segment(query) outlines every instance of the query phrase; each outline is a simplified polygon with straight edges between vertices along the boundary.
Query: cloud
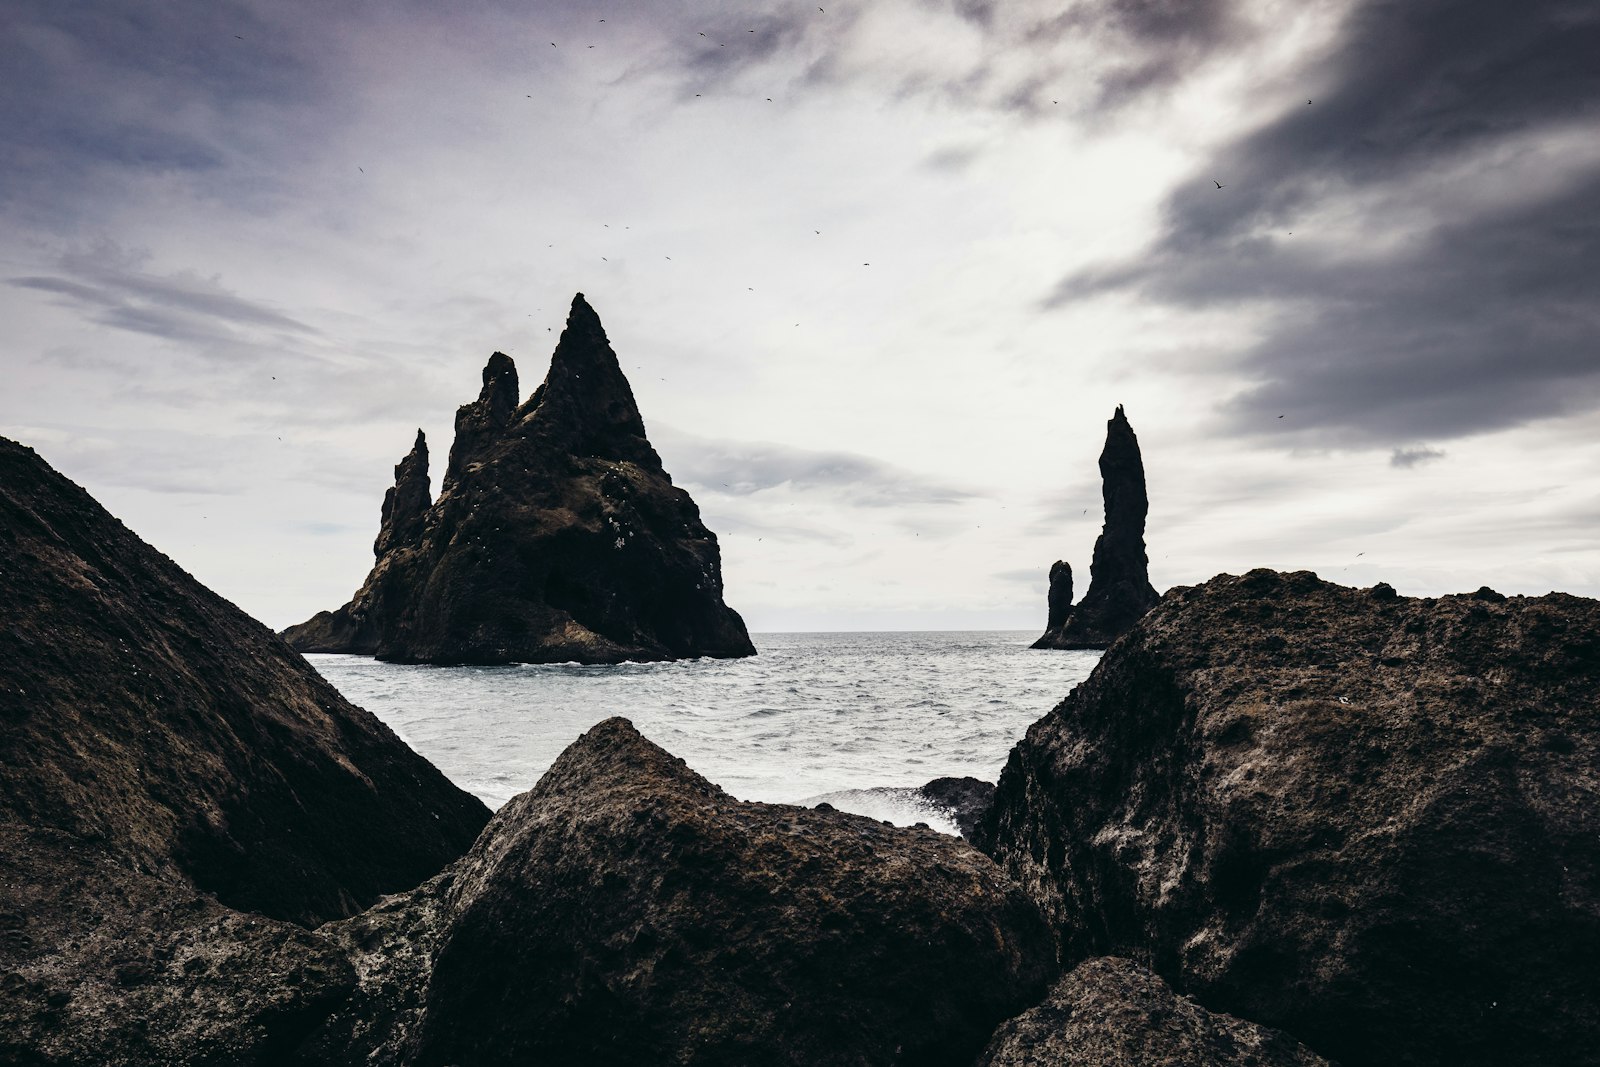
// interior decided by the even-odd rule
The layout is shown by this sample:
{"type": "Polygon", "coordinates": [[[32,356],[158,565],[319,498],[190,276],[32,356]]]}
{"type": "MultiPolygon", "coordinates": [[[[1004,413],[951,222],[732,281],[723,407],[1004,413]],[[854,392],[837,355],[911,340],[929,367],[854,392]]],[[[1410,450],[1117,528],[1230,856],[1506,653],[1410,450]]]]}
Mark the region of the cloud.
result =
{"type": "Polygon", "coordinates": [[[1390,458],[1390,465],[1395,468],[1408,469],[1423,464],[1441,459],[1447,454],[1443,451],[1421,446],[1422,447],[1394,449],[1390,458]]]}
{"type": "Polygon", "coordinates": [[[1271,27],[1251,16],[1250,5],[1239,0],[1078,0],[1065,6],[1043,0],[1023,0],[1003,5],[987,0],[885,0],[868,8],[848,7],[819,11],[794,5],[735,17],[697,19],[691,36],[682,35],[683,26],[663,23],[663,36],[669,43],[655,67],[680,80],[679,96],[741,90],[749,76],[806,87],[865,85],[896,99],[922,98],[962,106],[1038,115],[1067,111],[1088,114],[1117,109],[1175,84],[1196,67],[1271,27]]]}
{"type": "Polygon", "coordinates": [[[223,288],[219,281],[185,273],[163,277],[133,270],[117,263],[129,258],[114,246],[103,246],[94,254],[74,253],[61,258],[61,270],[72,277],[26,276],[7,279],[10,286],[57,294],[68,305],[85,312],[91,320],[116,328],[187,341],[232,337],[228,327],[261,327],[304,334],[315,334],[315,329],[267,306],[245,299],[223,288]]]}
{"type": "Polygon", "coordinates": [[[767,442],[699,438],[657,427],[655,438],[677,480],[728,495],[746,497],[783,486],[798,490],[829,494],[848,505],[862,507],[959,504],[981,495],[964,487],[942,483],[873,458],[849,452],[812,450],[767,442]]]}
{"type": "Polygon", "coordinates": [[[1335,49],[1303,79],[1316,87],[1274,120],[1221,149],[1168,196],[1161,236],[1140,256],[1066,276],[1044,302],[1050,308],[1125,290],[1187,308],[1239,307],[1259,314],[1263,335],[1229,369],[1252,383],[1219,405],[1221,428],[1243,437],[1280,432],[1294,446],[1397,447],[1420,436],[1445,440],[1600,407],[1600,227],[1591,220],[1600,176],[1600,8],[1557,0],[1508,7],[1488,0],[1434,0],[1401,4],[1373,1],[1355,8],[1335,49]]]}

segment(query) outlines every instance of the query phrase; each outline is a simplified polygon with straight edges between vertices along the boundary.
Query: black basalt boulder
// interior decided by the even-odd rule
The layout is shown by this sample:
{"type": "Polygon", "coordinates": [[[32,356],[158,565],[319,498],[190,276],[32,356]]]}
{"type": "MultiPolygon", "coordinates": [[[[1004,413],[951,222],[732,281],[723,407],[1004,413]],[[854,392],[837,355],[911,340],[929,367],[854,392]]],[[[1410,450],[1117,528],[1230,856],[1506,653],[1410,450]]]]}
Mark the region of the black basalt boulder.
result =
{"type": "Polygon", "coordinates": [[[391,919],[374,912],[341,925],[342,935],[380,946],[403,926],[407,942],[437,945],[425,990],[380,982],[373,995],[394,1024],[344,1046],[327,1044],[329,1060],[491,1065],[527,1063],[747,1065],[969,1065],[997,1024],[1039,1000],[1056,970],[1049,934],[1036,908],[988,859],[960,839],[838,812],[737,801],[638,734],[626,720],[612,718],[591,729],[564,752],[534,789],[508,802],[449,878],[385,905],[391,919]]]}
{"type": "Polygon", "coordinates": [[[485,367],[480,397],[457,411],[456,435],[438,498],[428,504],[424,442],[396,468],[396,484],[386,501],[373,570],[348,604],[285,630],[283,637],[301,651],[362,653],[393,661],[438,663],[583,662],[749,656],[756,652],[740,616],[723,602],[719,547],[688,494],[674,485],[646,436],[634,398],[597,316],[579,293],[543,383],[519,407],[516,369],[510,357],[497,352],[485,367]]]}
{"type": "Polygon", "coordinates": [[[977,840],[1024,884],[1052,920],[1068,960],[1096,954],[1134,955],[1209,1008],[1278,1027],[1344,1065],[1600,1064],[1600,785],[1600,602],[1554,593],[1539,598],[1467,595],[1420,599],[1332,585],[1309,573],[1254,571],[1172,591],[1104,656],[1092,674],[1014,747],[977,840]]]}

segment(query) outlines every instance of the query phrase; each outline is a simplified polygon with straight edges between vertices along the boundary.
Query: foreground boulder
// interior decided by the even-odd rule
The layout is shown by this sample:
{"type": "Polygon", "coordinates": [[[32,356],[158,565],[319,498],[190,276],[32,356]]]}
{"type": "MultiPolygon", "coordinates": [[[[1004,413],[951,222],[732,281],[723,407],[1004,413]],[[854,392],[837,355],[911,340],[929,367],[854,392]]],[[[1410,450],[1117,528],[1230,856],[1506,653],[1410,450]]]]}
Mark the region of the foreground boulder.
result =
{"type": "Polygon", "coordinates": [[[349,704],[279,639],[145,544],[30,450],[0,438],[0,726],[0,1062],[30,1064],[276,1064],[356,988],[356,974],[343,952],[301,927],[352,913],[386,893],[412,887],[464,852],[490,815],[481,802],[453,786],[371,715],[349,704]]]}
{"type": "Polygon", "coordinates": [[[485,367],[480,398],[457,411],[454,442],[437,501],[428,500],[428,449],[420,430],[413,451],[396,467],[396,482],[385,499],[373,570],[349,603],[284,631],[285,640],[300,651],[360,653],[392,661],[437,663],[584,662],[747,656],[756,653],[740,616],[723,602],[719,547],[687,492],[674,486],[650,444],[630,388],[596,314],[578,294],[542,385],[519,407],[518,375],[510,357],[496,352],[485,367]]]}
{"type": "Polygon", "coordinates": [[[1093,674],[1015,746],[978,839],[1044,906],[1068,957],[1134,954],[1210,1008],[1276,1026],[1345,1064],[1594,1064],[1600,1055],[1600,814],[1600,602],[1564,595],[1506,598],[1489,590],[1432,600],[1401,598],[1385,584],[1366,591],[1331,585],[1311,574],[1258,571],[1172,592],[1100,661],[1093,674]]]}
{"type": "Polygon", "coordinates": [[[1058,982],[1045,1002],[1000,1027],[976,1067],[1279,1067],[1329,1067],[1327,1062],[1282,1033],[1226,1015],[1209,1012],[1187,999],[1177,996],[1165,982],[1138,964],[1123,958],[1105,957],[1086,960],[1058,982]]]}
{"type": "Polygon", "coordinates": [[[134,869],[173,876],[233,907],[308,925],[353,913],[386,893],[412,887],[464,852],[489,817],[485,805],[453,785],[372,715],[350,704],[278,638],[132,534],[85,493],[25,447],[0,438],[0,602],[6,606],[0,650],[0,821],[102,843],[134,869]]]}
{"type": "Polygon", "coordinates": [[[1059,560],[1051,567],[1046,631],[1031,647],[1038,649],[1104,649],[1134,625],[1160,598],[1149,581],[1144,535],[1148,506],[1144,469],[1137,439],[1120,404],[1108,424],[1106,441],[1099,459],[1105,515],[1104,525],[1093,550],[1090,587],[1079,604],[1072,605],[1073,585],[1071,566],[1059,560]]]}
{"type": "MultiPolygon", "coordinates": [[[[536,786],[503,807],[472,851],[442,880],[342,925],[338,935],[365,945],[437,943],[427,988],[410,1000],[393,970],[367,984],[388,1020],[375,1050],[357,1041],[322,1045],[331,1062],[667,1064],[968,1065],[997,1024],[1038,1000],[1055,971],[1049,934],[1036,908],[988,859],[958,839],[924,830],[900,829],[841,812],[739,802],[640,736],[625,719],[601,722],[567,749],[536,786]]],[[[341,1036],[363,1029],[341,1022],[341,1036]]]]}

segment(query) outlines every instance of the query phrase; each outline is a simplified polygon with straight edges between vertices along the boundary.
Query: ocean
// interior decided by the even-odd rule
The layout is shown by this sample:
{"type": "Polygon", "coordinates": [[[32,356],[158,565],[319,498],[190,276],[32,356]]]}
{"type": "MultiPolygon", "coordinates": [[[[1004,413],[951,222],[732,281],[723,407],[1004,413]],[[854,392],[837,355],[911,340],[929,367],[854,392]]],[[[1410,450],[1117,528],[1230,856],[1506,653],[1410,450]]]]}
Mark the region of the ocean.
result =
{"type": "Polygon", "coordinates": [[[928,808],[910,790],[939,776],[968,776],[995,782],[1014,742],[1092,670],[1101,653],[1028,650],[1033,631],[753,634],[759,655],[747,659],[591,666],[573,664],[488,667],[440,667],[389,664],[358,656],[313,654],[305,658],[347,698],[374,713],[457,784],[495,808],[533,785],[564,748],[596,722],[613,715],[626,716],[644,735],[741,800],[812,804],[826,799],[836,807],[905,825],[920,821],[945,832],[956,832],[944,813],[928,808]]]}

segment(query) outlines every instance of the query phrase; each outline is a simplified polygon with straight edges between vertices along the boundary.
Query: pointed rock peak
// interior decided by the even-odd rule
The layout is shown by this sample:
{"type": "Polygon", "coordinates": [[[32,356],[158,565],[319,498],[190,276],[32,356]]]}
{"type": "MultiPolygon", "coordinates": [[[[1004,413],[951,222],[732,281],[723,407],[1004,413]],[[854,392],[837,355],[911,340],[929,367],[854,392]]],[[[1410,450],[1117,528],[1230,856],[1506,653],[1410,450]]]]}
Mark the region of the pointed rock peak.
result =
{"type": "Polygon", "coordinates": [[[558,376],[569,377],[610,372],[621,378],[621,370],[598,315],[585,299],[582,293],[577,293],[573,299],[567,322],[554,353],[547,386],[558,376]]]}
{"type": "Polygon", "coordinates": [[[577,453],[659,462],[645,440],[645,429],[629,384],[596,313],[580,292],[574,297],[566,326],[556,347],[546,379],[519,414],[519,419],[534,419],[538,431],[577,453]]]}
{"type": "Polygon", "coordinates": [[[507,424],[519,401],[518,377],[514,362],[511,357],[497,350],[490,357],[482,373],[483,384],[478,403],[493,424],[502,426],[507,424]]]}

